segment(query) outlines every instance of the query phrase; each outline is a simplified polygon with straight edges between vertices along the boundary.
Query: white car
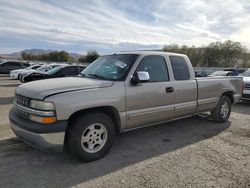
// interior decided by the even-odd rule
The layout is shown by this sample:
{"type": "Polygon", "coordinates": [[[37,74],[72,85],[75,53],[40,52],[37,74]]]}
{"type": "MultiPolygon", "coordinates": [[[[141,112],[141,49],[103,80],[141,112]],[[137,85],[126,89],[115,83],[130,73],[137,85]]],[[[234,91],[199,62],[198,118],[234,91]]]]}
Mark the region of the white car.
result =
{"type": "Polygon", "coordinates": [[[42,66],[43,65],[34,65],[30,66],[24,69],[19,69],[11,71],[10,72],[10,78],[15,79],[19,79],[20,73],[24,73],[30,71],[31,70],[35,70],[42,66]]]}
{"type": "Polygon", "coordinates": [[[244,86],[242,96],[242,100],[250,100],[250,68],[248,69],[244,72],[243,72],[241,76],[243,76],[243,78],[244,86]]]}

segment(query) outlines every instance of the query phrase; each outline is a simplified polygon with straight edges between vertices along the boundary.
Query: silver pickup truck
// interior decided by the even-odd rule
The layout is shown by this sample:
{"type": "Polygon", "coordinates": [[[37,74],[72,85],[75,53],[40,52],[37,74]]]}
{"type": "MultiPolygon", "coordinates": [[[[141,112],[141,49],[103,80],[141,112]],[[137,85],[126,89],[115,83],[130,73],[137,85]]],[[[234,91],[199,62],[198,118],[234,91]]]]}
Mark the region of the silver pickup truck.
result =
{"type": "Polygon", "coordinates": [[[14,105],[9,114],[10,124],[15,134],[25,142],[39,149],[54,151],[61,151],[67,148],[75,155],[86,161],[90,161],[99,159],[109,152],[111,146],[117,133],[198,114],[204,112],[211,112],[211,116],[215,122],[222,123],[227,121],[230,115],[232,104],[238,102],[241,97],[243,85],[242,78],[233,77],[207,78],[195,78],[191,62],[187,56],[182,54],[159,52],[141,52],[122,53],[104,56],[92,63],[83,70],[80,77],[74,77],[51,79],[24,84],[17,87],[14,105]]]}

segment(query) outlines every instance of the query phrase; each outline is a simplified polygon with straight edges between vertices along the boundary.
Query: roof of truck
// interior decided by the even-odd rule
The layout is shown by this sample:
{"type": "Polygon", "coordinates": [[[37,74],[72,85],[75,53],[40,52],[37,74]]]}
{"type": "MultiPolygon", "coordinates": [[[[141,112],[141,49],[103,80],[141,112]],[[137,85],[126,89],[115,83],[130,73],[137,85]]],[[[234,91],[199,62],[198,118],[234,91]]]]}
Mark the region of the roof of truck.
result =
{"type": "Polygon", "coordinates": [[[182,56],[186,56],[185,54],[175,53],[170,52],[156,51],[126,51],[122,52],[114,53],[115,54],[132,54],[147,55],[175,55],[182,56]]]}

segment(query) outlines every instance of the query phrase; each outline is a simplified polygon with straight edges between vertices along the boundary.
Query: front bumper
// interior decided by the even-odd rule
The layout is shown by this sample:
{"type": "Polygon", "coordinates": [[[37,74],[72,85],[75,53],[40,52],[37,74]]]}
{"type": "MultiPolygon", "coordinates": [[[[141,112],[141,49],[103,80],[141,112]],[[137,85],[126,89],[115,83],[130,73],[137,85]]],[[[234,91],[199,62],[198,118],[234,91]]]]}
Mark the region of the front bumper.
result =
{"type": "Polygon", "coordinates": [[[58,121],[58,122],[46,125],[33,122],[20,117],[16,114],[15,109],[16,108],[12,108],[9,114],[9,118],[11,127],[13,131],[16,135],[18,137],[26,143],[30,145],[35,148],[45,151],[54,152],[62,152],[63,150],[65,134],[66,127],[67,125],[67,121],[58,121]]]}
{"type": "Polygon", "coordinates": [[[10,73],[10,78],[13,79],[18,79],[18,74],[16,73],[10,73]]]}
{"type": "Polygon", "coordinates": [[[242,96],[242,98],[240,99],[245,100],[250,100],[250,90],[244,90],[242,96]]]}

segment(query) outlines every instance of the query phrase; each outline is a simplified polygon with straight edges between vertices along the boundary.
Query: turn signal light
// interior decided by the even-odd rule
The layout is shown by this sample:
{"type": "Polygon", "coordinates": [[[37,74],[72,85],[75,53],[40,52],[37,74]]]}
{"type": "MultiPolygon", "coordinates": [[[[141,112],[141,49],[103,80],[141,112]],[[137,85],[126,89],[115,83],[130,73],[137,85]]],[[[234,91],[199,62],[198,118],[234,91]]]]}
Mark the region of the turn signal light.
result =
{"type": "Polygon", "coordinates": [[[41,123],[48,124],[56,122],[57,118],[56,120],[56,117],[47,117],[32,115],[30,115],[29,118],[30,120],[41,123]]]}
{"type": "Polygon", "coordinates": [[[42,120],[42,122],[48,124],[48,123],[52,123],[56,122],[56,118],[54,117],[43,117],[42,120]]]}

